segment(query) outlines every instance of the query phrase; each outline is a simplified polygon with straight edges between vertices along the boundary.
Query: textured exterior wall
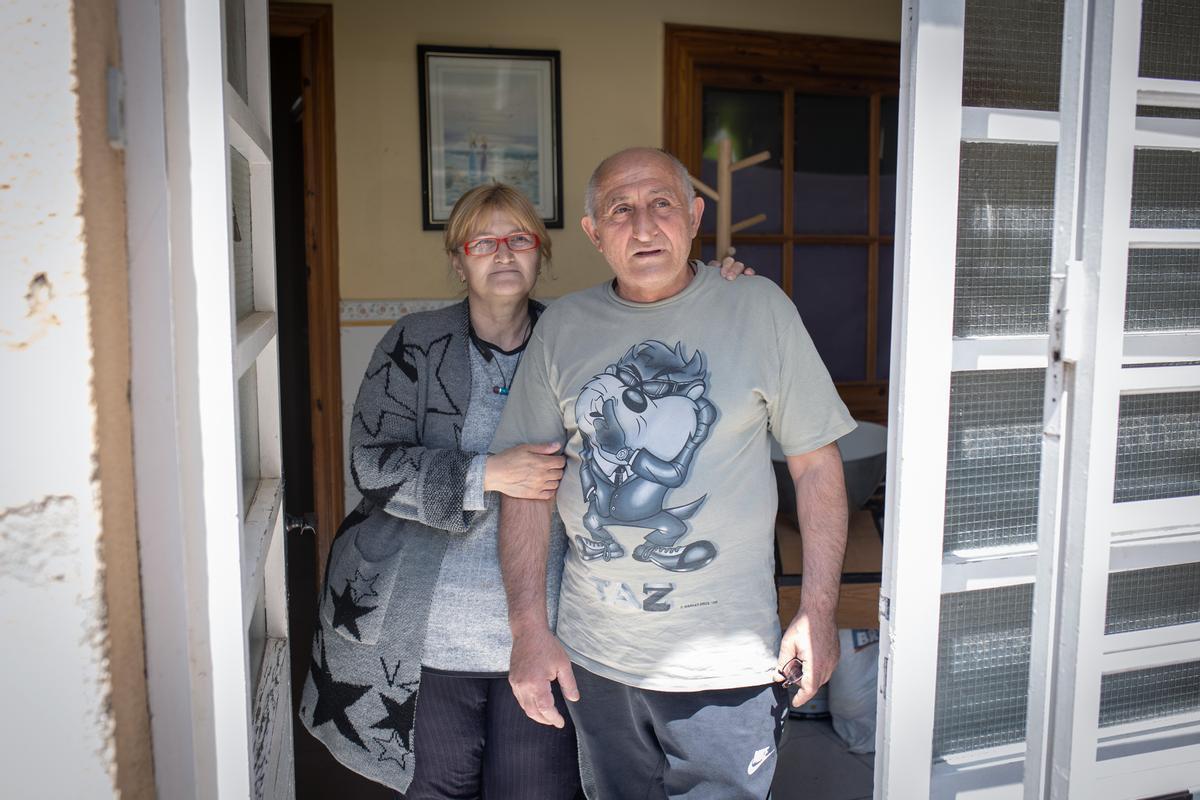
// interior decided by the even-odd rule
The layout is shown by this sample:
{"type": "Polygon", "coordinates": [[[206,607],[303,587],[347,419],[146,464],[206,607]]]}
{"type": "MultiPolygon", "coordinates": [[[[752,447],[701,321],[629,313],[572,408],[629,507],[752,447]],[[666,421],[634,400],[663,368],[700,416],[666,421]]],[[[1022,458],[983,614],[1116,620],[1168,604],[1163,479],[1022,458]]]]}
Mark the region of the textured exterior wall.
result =
{"type": "Polygon", "coordinates": [[[4,641],[5,723],[0,729],[6,795],[51,797],[148,796],[152,793],[134,519],[128,386],[128,336],[122,169],[119,153],[108,147],[105,131],[105,67],[119,62],[114,8],[109,1],[76,4],[67,0],[16,0],[0,8],[0,72],[10,77],[0,85],[0,370],[6,390],[0,397],[4,450],[0,488],[0,640],[4,641]]]}

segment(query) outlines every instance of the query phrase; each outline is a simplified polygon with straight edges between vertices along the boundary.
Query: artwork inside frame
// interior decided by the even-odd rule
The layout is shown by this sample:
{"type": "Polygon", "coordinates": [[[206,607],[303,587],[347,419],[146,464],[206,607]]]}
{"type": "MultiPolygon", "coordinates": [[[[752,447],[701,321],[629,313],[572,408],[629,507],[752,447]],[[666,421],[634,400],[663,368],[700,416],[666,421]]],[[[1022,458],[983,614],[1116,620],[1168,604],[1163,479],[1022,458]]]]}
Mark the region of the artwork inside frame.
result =
{"type": "Polygon", "coordinates": [[[421,119],[423,226],[424,230],[442,230],[458,197],[474,186],[494,180],[510,184],[527,194],[548,228],[562,228],[562,172],[559,51],[470,48],[418,45],[418,71],[421,119]]]}

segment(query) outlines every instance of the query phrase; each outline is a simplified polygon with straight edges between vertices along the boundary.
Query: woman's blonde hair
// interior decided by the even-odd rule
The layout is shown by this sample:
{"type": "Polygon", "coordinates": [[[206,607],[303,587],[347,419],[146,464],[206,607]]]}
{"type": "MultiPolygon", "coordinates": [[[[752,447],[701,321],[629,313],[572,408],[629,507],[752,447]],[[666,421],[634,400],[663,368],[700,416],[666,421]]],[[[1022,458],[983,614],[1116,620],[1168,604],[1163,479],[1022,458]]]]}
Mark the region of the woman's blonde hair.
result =
{"type": "Polygon", "coordinates": [[[505,183],[494,182],[474,187],[462,195],[455,204],[444,231],[444,246],[453,266],[455,255],[460,255],[462,246],[481,232],[488,222],[492,212],[499,211],[511,215],[525,231],[536,234],[539,240],[540,269],[549,266],[551,258],[551,243],[545,225],[530,201],[521,191],[505,183]]]}

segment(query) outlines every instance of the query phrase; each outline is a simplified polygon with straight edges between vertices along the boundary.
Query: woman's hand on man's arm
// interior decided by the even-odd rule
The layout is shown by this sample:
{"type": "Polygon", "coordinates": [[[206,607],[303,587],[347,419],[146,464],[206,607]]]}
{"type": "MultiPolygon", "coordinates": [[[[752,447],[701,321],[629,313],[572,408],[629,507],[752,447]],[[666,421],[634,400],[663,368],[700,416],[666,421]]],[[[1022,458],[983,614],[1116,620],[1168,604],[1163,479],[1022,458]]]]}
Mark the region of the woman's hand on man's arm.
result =
{"type": "Polygon", "coordinates": [[[560,454],[561,445],[557,443],[517,445],[501,452],[487,457],[484,475],[484,491],[496,491],[517,498],[537,500],[548,500],[555,496],[565,465],[565,457],[560,454]]]}

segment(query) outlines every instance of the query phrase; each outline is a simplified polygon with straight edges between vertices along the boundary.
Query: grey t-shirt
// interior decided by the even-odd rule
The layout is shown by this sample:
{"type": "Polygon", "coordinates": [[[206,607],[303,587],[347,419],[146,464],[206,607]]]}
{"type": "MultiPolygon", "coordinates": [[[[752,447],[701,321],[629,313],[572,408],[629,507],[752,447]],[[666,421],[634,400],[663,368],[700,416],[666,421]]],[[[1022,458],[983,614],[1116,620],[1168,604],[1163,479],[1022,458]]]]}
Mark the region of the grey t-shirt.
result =
{"type": "Polygon", "coordinates": [[[557,633],[573,661],[597,674],[636,687],[673,691],[760,685],[772,680],[780,632],[776,611],[773,534],[777,500],[767,433],[773,433],[787,455],[804,454],[834,441],[855,427],[791,302],[771,281],[754,276],[726,283],[717,270],[701,269],[681,293],[657,303],[640,304],[622,300],[608,283],[559,299],[544,313],[532,337],[490,450],[494,453],[521,442],[565,441],[568,463],[556,502],[571,542],[564,570],[557,633]]]}

